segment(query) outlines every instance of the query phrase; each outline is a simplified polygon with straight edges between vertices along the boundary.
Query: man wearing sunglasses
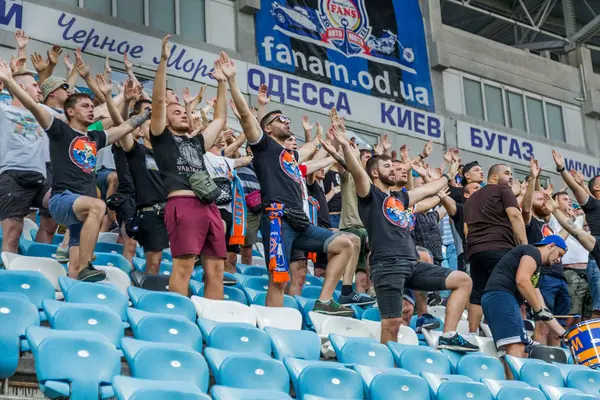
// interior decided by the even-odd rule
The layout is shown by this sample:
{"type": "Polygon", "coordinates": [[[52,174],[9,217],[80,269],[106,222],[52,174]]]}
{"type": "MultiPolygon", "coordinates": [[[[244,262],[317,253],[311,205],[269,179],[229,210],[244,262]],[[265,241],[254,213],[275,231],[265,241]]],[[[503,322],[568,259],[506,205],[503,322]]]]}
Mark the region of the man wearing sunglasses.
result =
{"type": "MultiPolygon", "coordinates": [[[[271,249],[269,260],[270,277],[266,305],[282,307],[284,292],[289,279],[289,262],[292,249],[328,254],[327,274],[319,298],[314,305],[314,311],[328,315],[353,316],[352,308],[340,304],[332,299],[333,292],[351,258],[353,251],[353,245],[349,236],[309,224],[303,209],[302,175],[298,166],[316,150],[316,143],[309,143],[296,151],[284,148],[285,140],[293,136],[290,119],[283,115],[281,111],[273,111],[265,115],[260,123],[254,118],[246,101],[236,83],[235,75],[236,71],[234,63],[226,62],[222,70],[228,80],[233,100],[240,115],[242,127],[254,154],[254,165],[260,184],[265,212],[261,224],[262,235],[265,249],[271,249]]],[[[222,52],[222,58],[229,59],[222,52]]]]}

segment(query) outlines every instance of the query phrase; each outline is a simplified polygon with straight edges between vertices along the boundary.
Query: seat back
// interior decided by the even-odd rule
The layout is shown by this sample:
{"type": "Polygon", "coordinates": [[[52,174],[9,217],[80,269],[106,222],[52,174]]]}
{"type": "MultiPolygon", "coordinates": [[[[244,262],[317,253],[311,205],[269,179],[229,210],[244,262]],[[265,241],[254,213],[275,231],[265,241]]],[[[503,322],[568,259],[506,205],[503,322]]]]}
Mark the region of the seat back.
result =
{"type": "Polygon", "coordinates": [[[169,346],[161,347],[153,347],[142,347],[135,355],[130,366],[132,375],[137,378],[153,380],[174,381],[181,381],[195,384],[204,394],[208,391],[209,375],[208,366],[203,356],[199,353],[191,349],[187,350],[174,348],[169,346]]]}
{"type": "Polygon", "coordinates": [[[437,393],[437,400],[444,400],[467,399],[492,400],[493,398],[488,388],[481,383],[475,382],[453,381],[445,381],[439,387],[437,393]]]}
{"type": "Polygon", "coordinates": [[[541,385],[540,387],[542,391],[545,395],[548,400],[589,400],[597,398],[593,396],[587,395],[576,389],[570,388],[555,387],[550,385],[541,385]]]}
{"type": "MultiPolygon", "coordinates": [[[[266,304],[267,292],[261,292],[255,291],[251,289],[246,288],[245,290],[248,295],[252,297],[251,303],[260,306],[265,306],[266,304]]],[[[283,307],[288,308],[293,308],[298,309],[298,305],[296,300],[291,296],[284,294],[284,300],[283,307]]]]}
{"type": "Polygon", "coordinates": [[[20,293],[26,296],[34,305],[39,311],[42,307],[42,303],[44,299],[55,299],[55,290],[51,282],[41,273],[37,271],[12,271],[0,270],[0,292],[20,293]]]}
{"type": "Polygon", "coordinates": [[[286,369],[280,361],[258,357],[246,354],[233,355],[224,360],[221,365],[219,371],[219,375],[220,379],[218,383],[221,385],[247,389],[258,389],[275,390],[288,393],[290,380],[286,369]]]}
{"type": "Polygon", "coordinates": [[[322,287],[324,282],[324,280],[313,275],[309,274],[307,274],[306,277],[305,285],[308,286],[313,286],[322,287]]]}
{"type": "Polygon", "coordinates": [[[318,299],[320,296],[321,290],[322,288],[318,286],[303,286],[301,296],[304,297],[312,299],[318,299]]]}
{"type": "MultiPolygon", "coordinates": [[[[193,304],[190,299],[178,293],[168,292],[160,292],[146,291],[134,304],[135,308],[149,312],[170,315],[178,315],[186,318],[192,322],[195,322],[196,318],[196,312],[193,304]]],[[[131,286],[129,290],[131,291],[131,286]]]]}
{"type": "Polygon", "coordinates": [[[120,269],[115,267],[105,266],[97,266],[94,268],[105,272],[106,278],[100,282],[107,284],[113,285],[126,295],[129,286],[131,286],[131,281],[129,275],[120,269]]]}
{"type": "Polygon", "coordinates": [[[496,396],[496,400],[547,400],[547,399],[543,392],[537,388],[527,387],[520,388],[518,387],[505,387],[500,389],[496,396]]]}
{"type": "Polygon", "coordinates": [[[370,331],[367,325],[362,322],[362,321],[351,318],[334,316],[327,316],[313,312],[309,312],[310,317],[315,325],[315,330],[321,335],[327,336],[331,334],[337,334],[345,336],[358,337],[370,337],[370,331]]]}
{"type": "Polygon", "coordinates": [[[465,375],[478,382],[482,379],[490,379],[501,380],[505,379],[505,374],[503,365],[498,359],[487,356],[475,354],[467,354],[460,358],[457,364],[456,373],[460,375],[465,375]]]}
{"type": "Polygon", "coordinates": [[[133,334],[136,339],[154,342],[183,344],[199,352],[202,350],[202,336],[197,325],[194,324],[184,317],[173,315],[154,314],[130,308],[127,312],[133,334]]]}
{"type": "Polygon", "coordinates": [[[257,328],[249,326],[248,327],[236,325],[224,324],[219,324],[211,331],[209,341],[211,347],[223,350],[238,352],[271,354],[271,344],[267,334],[263,331],[257,328]]]}
{"type": "Polygon", "coordinates": [[[65,306],[59,308],[54,315],[51,321],[52,328],[57,330],[78,331],[88,331],[100,333],[106,337],[109,342],[113,344],[116,348],[120,348],[120,343],[121,339],[124,335],[124,328],[121,319],[117,314],[102,306],[90,305],[73,305],[65,304],[65,306]]]}
{"type": "Polygon", "coordinates": [[[119,233],[109,232],[100,232],[98,238],[98,243],[117,243],[119,237],[119,233]]]}
{"type": "Polygon", "coordinates": [[[221,300],[214,300],[196,296],[192,296],[192,301],[198,315],[200,317],[220,322],[236,322],[247,323],[256,326],[256,316],[250,307],[233,301],[221,300]]]}
{"type": "Polygon", "coordinates": [[[245,280],[242,285],[245,288],[247,288],[258,291],[262,291],[266,292],[268,288],[269,283],[269,279],[264,277],[252,277],[245,280]]]}
{"type": "Polygon", "coordinates": [[[132,271],[130,274],[132,282],[135,287],[141,288],[146,290],[157,291],[168,291],[169,280],[169,276],[159,275],[149,275],[143,272],[139,271],[132,271]]]}
{"type": "Polygon", "coordinates": [[[26,256],[34,257],[47,258],[53,259],[56,257],[56,253],[58,249],[57,245],[42,243],[34,242],[30,242],[23,253],[26,256]]]}
{"type": "Polygon", "coordinates": [[[43,340],[39,345],[35,357],[36,375],[43,391],[49,381],[70,382],[71,399],[97,398],[100,390],[100,385],[107,385],[111,383],[114,376],[119,374],[121,369],[120,352],[107,341],[90,338],[73,331],[71,335],[52,335],[43,340]]]}
{"type": "Polygon", "coordinates": [[[400,376],[394,373],[388,373],[384,372],[374,377],[370,383],[369,394],[371,400],[389,400],[394,398],[405,397],[414,400],[429,400],[429,391],[427,385],[423,379],[417,376],[411,375],[406,375],[400,376]]]}
{"type": "Polygon", "coordinates": [[[339,398],[356,399],[363,398],[363,392],[362,381],[359,375],[355,372],[349,369],[330,367],[320,363],[313,365],[309,365],[303,369],[298,378],[298,384],[297,395],[301,398],[307,395],[311,395],[320,396],[324,398],[339,398]]]}
{"type": "Polygon", "coordinates": [[[26,239],[27,240],[34,241],[35,239],[35,235],[32,235],[32,231],[37,231],[39,228],[36,222],[28,218],[23,218],[23,222],[22,237],[26,239]]]}
{"type": "Polygon", "coordinates": [[[211,395],[214,400],[237,400],[244,399],[248,400],[252,399],[271,400],[293,400],[288,394],[279,391],[255,389],[242,389],[216,385],[211,388],[211,395]]]}
{"type": "Polygon", "coordinates": [[[126,311],[128,304],[128,297],[122,292],[114,286],[104,284],[76,281],[62,276],[59,280],[67,302],[103,305],[119,315],[122,321],[127,321],[126,311]]]}
{"type": "MultiPolygon", "coordinates": [[[[114,253],[111,250],[107,252],[100,252],[99,253],[97,249],[95,254],[96,258],[91,262],[95,266],[110,266],[118,268],[129,274],[133,270],[132,266],[126,258],[121,255],[122,251],[114,253]]],[[[103,243],[96,244],[102,248],[108,246],[115,246],[116,244],[103,243]]],[[[116,245],[117,246],[123,246],[121,245],[116,245]]]]}
{"type": "Polygon", "coordinates": [[[389,349],[385,345],[378,343],[373,343],[365,341],[356,340],[354,341],[350,341],[344,345],[339,353],[336,353],[339,361],[346,364],[355,364],[385,368],[394,368],[394,359],[389,349]]]}
{"type": "MultiPolygon", "coordinates": [[[[285,307],[265,307],[254,304],[250,306],[256,315],[258,327],[262,329],[269,326],[282,329],[295,330],[300,330],[302,326],[302,314],[296,309],[285,307]]],[[[297,302],[291,298],[294,303],[297,302]]]]}
{"type": "Polygon", "coordinates": [[[251,276],[263,277],[267,277],[268,279],[268,269],[264,267],[260,266],[250,266],[244,270],[243,274],[251,276]]]}
{"type": "Polygon", "coordinates": [[[32,257],[15,255],[17,256],[12,258],[9,264],[5,264],[5,268],[8,270],[22,270],[37,271],[43,274],[52,284],[55,290],[61,290],[58,281],[59,277],[66,276],[66,272],[62,265],[52,258],[32,257]]]}
{"type": "Polygon", "coordinates": [[[26,296],[20,293],[0,293],[0,334],[0,379],[5,379],[13,375],[16,371],[18,364],[21,348],[21,343],[24,338],[26,329],[30,326],[40,326],[40,320],[38,311],[26,296]]]}
{"type": "Polygon", "coordinates": [[[362,319],[365,320],[377,321],[381,321],[380,313],[378,308],[368,308],[370,309],[366,309],[362,316],[362,319]]]}
{"type": "Polygon", "coordinates": [[[175,399],[180,400],[210,400],[210,398],[199,390],[196,385],[183,383],[178,381],[172,382],[148,380],[139,379],[126,376],[116,376],[113,380],[113,386],[116,398],[119,400],[171,400],[175,399]]]}
{"type": "Polygon", "coordinates": [[[541,345],[535,345],[531,350],[529,354],[530,358],[543,360],[549,363],[555,362],[564,364],[568,363],[567,355],[561,348],[557,347],[541,345]]]}
{"type": "Polygon", "coordinates": [[[446,375],[451,373],[451,368],[448,359],[445,355],[430,348],[421,346],[409,346],[406,350],[402,352],[399,361],[396,360],[400,367],[405,369],[414,374],[418,375],[425,372],[441,375],[446,375]]]}
{"type": "Polygon", "coordinates": [[[600,371],[596,371],[589,369],[585,370],[575,370],[570,373],[567,378],[566,382],[566,386],[570,388],[574,388],[579,390],[587,394],[596,396],[600,398],[600,371]]]}
{"type": "Polygon", "coordinates": [[[556,387],[564,387],[564,382],[560,370],[556,367],[550,364],[544,363],[527,363],[521,368],[520,380],[527,383],[532,386],[537,388],[541,385],[548,385],[556,387]]]}
{"type": "Polygon", "coordinates": [[[269,337],[275,358],[281,361],[286,357],[291,357],[309,360],[319,360],[321,343],[319,336],[315,332],[304,330],[293,330],[281,329],[273,327],[265,327],[264,330],[269,337]]]}

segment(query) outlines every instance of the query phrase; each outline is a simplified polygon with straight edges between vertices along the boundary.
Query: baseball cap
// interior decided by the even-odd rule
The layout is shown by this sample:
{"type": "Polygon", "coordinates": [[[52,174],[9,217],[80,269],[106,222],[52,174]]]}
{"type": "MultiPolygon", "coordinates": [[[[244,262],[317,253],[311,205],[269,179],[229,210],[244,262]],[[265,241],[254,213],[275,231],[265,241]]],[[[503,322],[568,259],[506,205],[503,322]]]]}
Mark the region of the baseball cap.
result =
{"type": "Polygon", "coordinates": [[[471,169],[479,165],[477,161],[473,161],[473,162],[468,163],[464,165],[462,172],[464,176],[465,175],[471,169]]]}
{"type": "Polygon", "coordinates": [[[54,91],[66,85],[65,89],[68,89],[69,85],[65,79],[59,77],[51,76],[42,83],[40,88],[43,96],[43,101],[46,101],[47,97],[54,91]]]}
{"type": "Polygon", "coordinates": [[[553,244],[567,252],[567,245],[564,239],[558,235],[551,235],[544,237],[540,242],[533,244],[533,245],[537,247],[542,246],[553,244]]]}

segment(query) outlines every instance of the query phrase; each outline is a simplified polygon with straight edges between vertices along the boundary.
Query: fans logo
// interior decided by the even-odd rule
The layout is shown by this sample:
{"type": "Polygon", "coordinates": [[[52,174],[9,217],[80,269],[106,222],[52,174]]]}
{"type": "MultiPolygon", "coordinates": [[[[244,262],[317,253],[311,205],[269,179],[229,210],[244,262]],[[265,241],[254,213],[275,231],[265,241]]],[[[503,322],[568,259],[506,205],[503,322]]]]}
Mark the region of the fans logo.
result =
{"type": "Polygon", "coordinates": [[[414,62],[414,53],[412,49],[403,47],[398,41],[397,35],[391,31],[387,31],[379,38],[372,35],[372,31],[365,8],[365,0],[319,0],[318,10],[299,6],[289,7],[274,1],[271,6],[271,14],[275,16],[278,28],[290,36],[310,42],[315,42],[326,47],[334,48],[348,56],[370,56],[377,52],[381,56],[390,55],[395,51],[397,42],[402,48],[402,56],[406,62],[414,62]]]}
{"type": "Polygon", "coordinates": [[[280,155],[280,165],[282,169],[286,174],[288,176],[297,182],[302,182],[302,176],[295,158],[292,153],[284,149],[280,155]]]}
{"type": "Polygon", "coordinates": [[[383,209],[383,213],[388,220],[391,223],[402,228],[406,228],[410,225],[412,228],[413,220],[412,213],[410,209],[406,210],[402,202],[397,198],[393,196],[387,196],[382,205],[383,209]]]}
{"type": "Polygon", "coordinates": [[[93,172],[96,166],[96,158],[97,150],[96,143],[89,140],[87,137],[79,136],[71,142],[69,150],[69,155],[72,162],[80,168],[83,172],[88,173],[93,172]]]}

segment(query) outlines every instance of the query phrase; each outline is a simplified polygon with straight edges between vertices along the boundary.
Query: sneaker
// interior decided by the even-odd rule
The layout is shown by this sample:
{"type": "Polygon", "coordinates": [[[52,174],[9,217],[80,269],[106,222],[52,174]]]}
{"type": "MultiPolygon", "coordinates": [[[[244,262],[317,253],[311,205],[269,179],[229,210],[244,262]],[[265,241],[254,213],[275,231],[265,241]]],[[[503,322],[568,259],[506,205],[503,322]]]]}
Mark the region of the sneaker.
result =
{"type": "Polygon", "coordinates": [[[430,292],[428,295],[427,305],[430,306],[438,306],[443,305],[443,300],[437,292],[430,292]]]}
{"type": "Polygon", "coordinates": [[[339,303],[343,305],[351,305],[351,304],[360,306],[371,305],[376,303],[376,299],[374,299],[368,295],[355,292],[350,293],[352,294],[346,295],[340,295],[339,299],[339,303]]]}
{"type": "Polygon", "coordinates": [[[354,311],[350,307],[342,305],[332,299],[329,304],[325,304],[318,300],[316,300],[313,310],[315,312],[322,314],[330,315],[351,317],[354,315],[354,311]]]}
{"type": "Polygon", "coordinates": [[[448,338],[441,335],[438,340],[437,349],[444,349],[463,352],[474,352],[480,350],[479,346],[473,344],[465,339],[459,334],[455,333],[452,337],[448,338]]]}
{"type": "Polygon", "coordinates": [[[81,281],[91,282],[95,282],[103,280],[106,278],[106,273],[103,271],[95,269],[90,263],[88,266],[79,272],[77,279],[81,281]]]}
{"type": "Polygon", "coordinates": [[[66,248],[59,247],[56,252],[55,257],[56,261],[60,263],[65,263],[69,261],[69,249],[64,249],[66,248]]]}
{"type": "Polygon", "coordinates": [[[224,275],[223,280],[223,285],[226,286],[233,286],[237,284],[237,279],[227,275],[224,275]]]}
{"type": "Polygon", "coordinates": [[[416,332],[421,333],[423,329],[432,330],[439,328],[441,325],[439,320],[430,314],[426,313],[417,319],[416,324],[416,332]]]}

